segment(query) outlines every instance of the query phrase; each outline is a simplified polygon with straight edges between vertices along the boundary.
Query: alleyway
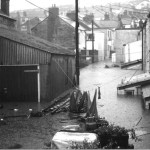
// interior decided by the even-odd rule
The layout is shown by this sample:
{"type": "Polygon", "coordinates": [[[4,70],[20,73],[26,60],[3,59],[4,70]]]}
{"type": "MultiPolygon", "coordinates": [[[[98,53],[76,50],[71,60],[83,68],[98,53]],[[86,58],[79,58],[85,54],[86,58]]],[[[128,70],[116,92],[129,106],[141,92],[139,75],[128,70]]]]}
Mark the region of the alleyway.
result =
{"type": "MultiPolygon", "coordinates": [[[[131,128],[137,128],[136,133],[137,131],[138,135],[146,133],[146,134],[150,132],[150,111],[144,109],[143,104],[141,98],[141,96],[117,95],[117,88],[118,83],[120,83],[122,78],[127,77],[132,77],[134,73],[134,75],[140,74],[143,72],[140,70],[123,70],[118,67],[117,69],[116,67],[104,68],[105,64],[111,65],[110,62],[99,62],[84,68],[80,70],[80,89],[84,91],[90,91],[91,97],[92,99],[94,94],[94,90],[99,86],[100,86],[101,92],[101,99],[97,99],[97,104],[98,112],[100,117],[104,117],[110,122],[130,129],[131,128]],[[138,125],[139,126],[136,126],[139,121],[142,116],[142,119],[138,125]]],[[[140,138],[144,140],[134,143],[136,149],[137,148],[150,148],[150,145],[148,141],[149,141],[150,137],[149,135],[144,135],[146,136],[140,136],[140,138]]]]}

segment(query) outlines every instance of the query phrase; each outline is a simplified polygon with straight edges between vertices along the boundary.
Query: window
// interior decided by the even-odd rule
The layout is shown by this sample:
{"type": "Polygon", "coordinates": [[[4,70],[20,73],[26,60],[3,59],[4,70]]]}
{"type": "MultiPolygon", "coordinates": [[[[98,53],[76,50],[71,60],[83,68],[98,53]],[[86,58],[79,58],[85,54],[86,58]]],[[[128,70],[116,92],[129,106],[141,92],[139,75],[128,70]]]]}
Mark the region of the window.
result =
{"type": "Polygon", "coordinates": [[[87,34],[87,39],[88,41],[92,41],[92,38],[94,41],[94,35],[90,34],[87,34]]]}
{"type": "Polygon", "coordinates": [[[22,26],[21,29],[21,31],[27,31],[27,27],[26,26],[22,26]]]}
{"type": "Polygon", "coordinates": [[[108,40],[111,40],[112,39],[112,35],[111,30],[108,30],[108,40]]]}
{"type": "Polygon", "coordinates": [[[0,10],[1,8],[1,0],[0,1],[0,10]]]}

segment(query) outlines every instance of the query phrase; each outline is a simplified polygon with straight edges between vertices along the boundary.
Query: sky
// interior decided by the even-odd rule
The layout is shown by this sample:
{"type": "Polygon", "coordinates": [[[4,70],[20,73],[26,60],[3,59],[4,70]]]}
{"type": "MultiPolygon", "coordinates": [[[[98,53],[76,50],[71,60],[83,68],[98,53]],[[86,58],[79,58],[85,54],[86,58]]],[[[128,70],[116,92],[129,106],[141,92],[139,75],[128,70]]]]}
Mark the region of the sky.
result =
{"type": "MultiPolygon", "coordinates": [[[[56,4],[57,6],[69,4],[73,4],[73,5],[75,4],[75,0],[27,0],[43,8],[47,8],[52,6],[52,4],[56,4]]],[[[36,7],[32,5],[25,0],[10,0],[10,11],[19,10],[29,9],[33,9],[36,8],[36,7]]],[[[79,7],[82,7],[87,6],[85,7],[96,5],[103,5],[107,3],[120,2],[124,2],[128,0],[79,0],[79,7]]]]}

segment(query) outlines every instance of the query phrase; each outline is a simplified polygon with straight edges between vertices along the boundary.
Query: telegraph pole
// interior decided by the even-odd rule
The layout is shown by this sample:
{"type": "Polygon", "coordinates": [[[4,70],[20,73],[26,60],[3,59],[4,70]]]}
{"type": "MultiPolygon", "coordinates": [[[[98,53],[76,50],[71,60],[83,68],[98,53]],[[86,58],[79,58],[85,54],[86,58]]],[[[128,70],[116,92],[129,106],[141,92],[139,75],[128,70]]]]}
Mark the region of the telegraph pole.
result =
{"type": "Polygon", "coordinates": [[[92,22],[92,53],[93,51],[92,59],[92,63],[94,63],[94,36],[93,23],[93,19],[92,22]]]}
{"type": "Polygon", "coordinates": [[[142,32],[142,71],[144,68],[144,59],[143,48],[144,50],[143,45],[143,26],[141,30],[142,32]]]}
{"type": "Polygon", "coordinates": [[[78,16],[78,0],[75,0],[75,8],[76,12],[75,10],[76,14],[75,16],[76,26],[75,31],[76,39],[75,37],[76,41],[76,69],[77,81],[77,85],[79,85],[79,77],[80,73],[79,66],[79,40],[78,29],[79,25],[78,16]]]}

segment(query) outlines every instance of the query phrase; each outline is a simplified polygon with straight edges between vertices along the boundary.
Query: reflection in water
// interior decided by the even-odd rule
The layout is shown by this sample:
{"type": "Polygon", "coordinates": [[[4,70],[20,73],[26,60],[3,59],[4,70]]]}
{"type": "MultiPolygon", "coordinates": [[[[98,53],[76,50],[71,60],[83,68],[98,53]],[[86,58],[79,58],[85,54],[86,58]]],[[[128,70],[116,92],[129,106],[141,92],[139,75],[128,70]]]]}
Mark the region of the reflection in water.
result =
{"type": "MultiPolygon", "coordinates": [[[[83,91],[90,91],[90,96],[93,100],[94,90],[100,86],[101,94],[101,99],[97,99],[97,106],[100,117],[104,117],[109,121],[112,123],[123,126],[127,128],[131,128],[131,127],[135,126],[141,117],[144,118],[149,115],[150,115],[150,111],[149,110],[145,110],[141,96],[127,95],[118,95],[117,92],[117,86],[121,81],[122,78],[134,76],[133,75],[135,72],[135,70],[122,70],[119,68],[104,68],[104,63],[98,63],[89,66],[80,70],[80,89],[83,91]]],[[[137,70],[135,75],[143,73],[140,70],[138,72],[137,70]]]]}

